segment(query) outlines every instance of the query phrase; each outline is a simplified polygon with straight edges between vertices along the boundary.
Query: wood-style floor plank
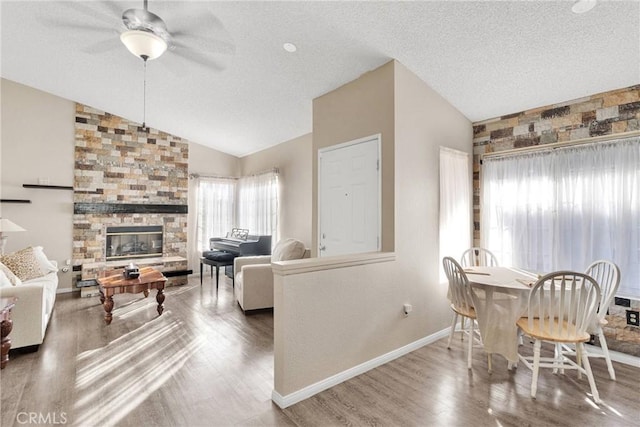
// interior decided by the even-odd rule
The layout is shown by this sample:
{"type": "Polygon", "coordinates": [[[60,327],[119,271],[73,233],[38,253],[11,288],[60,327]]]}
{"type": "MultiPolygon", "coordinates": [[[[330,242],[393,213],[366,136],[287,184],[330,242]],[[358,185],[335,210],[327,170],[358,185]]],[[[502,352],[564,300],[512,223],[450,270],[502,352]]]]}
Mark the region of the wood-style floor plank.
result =
{"type": "MultiPolygon", "coordinates": [[[[488,374],[486,356],[481,349],[475,349],[472,371],[466,369],[466,344],[456,339],[450,350],[443,339],[323,392],[282,411],[270,400],[273,383],[273,317],[270,310],[244,315],[234,300],[230,280],[222,283],[217,294],[210,279],[201,287],[197,277],[184,286],[166,288],[165,313],[157,317],[154,291],[146,300],[142,295],[116,295],[112,325],[104,325],[104,311],[97,298],[80,298],[69,294],[59,295],[45,341],[36,352],[12,351],[10,363],[0,373],[0,426],[23,426],[26,414],[35,413],[48,418],[49,423],[83,426],[300,426],[458,426],[479,425],[502,426],[582,426],[586,425],[633,426],[640,420],[640,369],[615,363],[618,381],[610,381],[604,359],[592,359],[592,365],[603,404],[591,403],[587,378],[578,379],[574,371],[555,376],[548,370],[541,370],[537,399],[529,398],[531,372],[523,366],[508,372],[505,360],[494,355],[494,373],[488,374]]],[[[521,351],[531,352],[528,342],[521,351]]]]}

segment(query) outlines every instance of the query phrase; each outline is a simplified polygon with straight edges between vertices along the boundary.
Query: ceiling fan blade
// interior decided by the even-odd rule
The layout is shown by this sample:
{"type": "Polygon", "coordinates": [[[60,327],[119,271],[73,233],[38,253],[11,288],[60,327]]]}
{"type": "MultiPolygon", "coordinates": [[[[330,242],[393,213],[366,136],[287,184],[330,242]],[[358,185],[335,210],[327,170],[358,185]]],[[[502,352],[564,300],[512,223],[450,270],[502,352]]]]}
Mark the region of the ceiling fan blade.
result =
{"type": "Polygon", "coordinates": [[[222,71],[226,69],[226,65],[216,60],[195,52],[191,50],[183,49],[175,49],[170,52],[182,58],[210,69],[217,71],[222,71]]]}
{"type": "Polygon", "coordinates": [[[173,34],[188,34],[201,33],[204,31],[224,31],[226,34],[226,29],[220,20],[212,13],[208,10],[203,10],[197,14],[190,14],[187,16],[182,16],[172,19],[171,22],[170,32],[173,34]]]}
{"type": "Polygon", "coordinates": [[[39,19],[44,25],[52,27],[63,27],[72,30],[105,34],[113,33],[115,30],[112,28],[105,27],[98,25],[84,24],[68,21],[63,21],[53,20],[49,18],[45,17],[40,17],[39,19]]]}
{"type": "Polygon", "coordinates": [[[189,67],[185,67],[179,62],[181,61],[176,61],[171,58],[164,58],[158,62],[167,69],[175,76],[179,78],[182,78],[189,74],[189,67]]]}
{"type": "Polygon", "coordinates": [[[188,34],[178,34],[172,33],[172,40],[169,49],[173,50],[177,48],[191,50],[197,49],[199,51],[210,54],[215,54],[234,55],[236,50],[235,46],[233,43],[218,39],[207,39],[200,37],[192,36],[188,34]],[[183,42],[184,39],[188,39],[183,42]]]}
{"type": "Polygon", "coordinates": [[[82,48],[81,50],[86,53],[94,54],[106,52],[117,48],[122,46],[119,38],[109,38],[111,39],[106,39],[92,44],[88,46],[82,48]]]}
{"type": "Polygon", "coordinates": [[[191,13],[187,16],[172,19],[169,31],[175,45],[187,45],[191,50],[196,49],[202,52],[231,55],[235,54],[235,45],[231,36],[225,28],[222,22],[212,13],[209,10],[201,8],[197,13],[191,13]]]}
{"type": "Polygon", "coordinates": [[[121,23],[121,15],[122,11],[118,10],[114,13],[110,12],[116,7],[119,9],[118,5],[113,2],[106,1],[94,2],[87,2],[75,1],[73,2],[60,2],[60,4],[72,9],[76,12],[78,12],[88,17],[102,21],[106,24],[113,26],[121,23]],[[109,12],[105,12],[100,10],[103,6],[111,10],[109,12]]]}
{"type": "Polygon", "coordinates": [[[108,14],[116,17],[120,17],[121,16],[124,9],[120,3],[115,1],[103,1],[99,2],[99,4],[106,9],[108,9],[108,14]]]}

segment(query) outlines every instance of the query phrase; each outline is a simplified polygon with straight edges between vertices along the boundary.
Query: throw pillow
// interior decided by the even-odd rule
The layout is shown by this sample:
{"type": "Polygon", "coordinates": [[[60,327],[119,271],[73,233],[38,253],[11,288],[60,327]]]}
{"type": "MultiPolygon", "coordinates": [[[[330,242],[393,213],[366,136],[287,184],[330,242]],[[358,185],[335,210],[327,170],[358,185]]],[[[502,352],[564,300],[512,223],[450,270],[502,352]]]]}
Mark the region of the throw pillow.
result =
{"type": "Polygon", "coordinates": [[[291,238],[287,238],[279,241],[274,248],[272,253],[271,260],[273,262],[300,259],[304,256],[305,248],[304,243],[298,240],[291,238]]]}
{"type": "Polygon", "coordinates": [[[0,287],[5,287],[6,283],[3,281],[5,280],[12,286],[21,285],[21,281],[7,266],[0,262],[0,281],[2,284],[0,287]]]}
{"type": "Polygon", "coordinates": [[[8,255],[4,255],[0,257],[0,261],[8,267],[20,280],[25,281],[35,278],[42,277],[44,274],[41,269],[32,247],[28,247],[8,255]]]}
{"type": "Polygon", "coordinates": [[[41,270],[44,274],[46,274],[59,271],[56,265],[50,261],[44,252],[42,246],[37,246],[33,248],[34,254],[37,260],[41,270]]]}

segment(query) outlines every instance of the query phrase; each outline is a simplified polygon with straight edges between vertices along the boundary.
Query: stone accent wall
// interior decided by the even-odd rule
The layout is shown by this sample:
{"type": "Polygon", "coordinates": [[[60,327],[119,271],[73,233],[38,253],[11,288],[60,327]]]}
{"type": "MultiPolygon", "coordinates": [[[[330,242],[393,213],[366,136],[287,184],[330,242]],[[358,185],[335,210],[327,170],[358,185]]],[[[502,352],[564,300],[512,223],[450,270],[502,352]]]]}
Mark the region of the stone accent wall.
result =
{"type": "MultiPolygon", "coordinates": [[[[631,307],[623,307],[612,304],[609,309],[609,313],[606,317],[608,324],[603,327],[603,330],[607,343],[609,349],[640,357],[640,328],[635,326],[630,326],[626,324],[626,314],[627,310],[640,311],[640,301],[636,300],[631,300],[631,307]]],[[[594,343],[600,345],[597,336],[594,343]]]]}
{"type": "Polygon", "coordinates": [[[144,132],[138,124],[127,120],[77,103],[76,110],[76,137],[74,187],[75,193],[74,202],[175,204],[186,205],[188,193],[188,143],[182,139],[154,129],[144,132]]]}
{"type": "MultiPolygon", "coordinates": [[[[74,203],[106,203],[172,205],[188,205],[188,142],[178,137],[153,129],[146,131],[138,124],[102,111],[76,103],[75,139],[74,203]]],[[[179,256],[186,258],[182,269],[186,269],[187,243],[187,214],[166,214],[142,213],[102,214],[74,214],[73,256],[75,265],[84,263],[105,261],[105,231],[108,226],[143,225],[162,225],[164,233],[163,257],[179,256]]]]}
{"type": "MultiPolygon", "coordinates": [[[[546,106],[474,123],[473,199],[474,221],[474,245],[480,245],[480,173],[481,167],[480,160],[481,154],[512,149],[581,139],[591,137],[616,134],[640,130],[640,84],[630,87],[594,95],[558,104],[546,106]]],[[[626,326],[626,311],[621,307],[612,307],[607,318],[609,324],[605,330],[605,335],[610,349],[640,356],[640,328],[626,326]]],[[[636,311],[640,305],[640,301],[635,301],[631,303],[636,311]]]]}

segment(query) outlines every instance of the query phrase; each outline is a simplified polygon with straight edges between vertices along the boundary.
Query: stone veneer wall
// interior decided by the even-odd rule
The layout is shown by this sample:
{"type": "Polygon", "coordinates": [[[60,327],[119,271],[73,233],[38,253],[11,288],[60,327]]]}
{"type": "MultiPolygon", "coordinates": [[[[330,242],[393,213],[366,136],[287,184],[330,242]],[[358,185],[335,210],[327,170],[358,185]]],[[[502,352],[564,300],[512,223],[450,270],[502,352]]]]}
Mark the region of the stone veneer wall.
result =
{"type": "MultiPolygon", "coordinates": [[[[640,84],[630,87],[594,95],[558,104],[533,109],[479,122],[473,123],[474,137],[473,187],[474,193],[474,245],[480,245],[480,173],[481,169],[480,158],[482,154],[523,147],[533,146],[640,130],[640,84]]],[[[609,323],[605,329],[605,334],[609,348],[640,357],[640,328],[626,325],[626,308],[612,305],[607,316],[609,323]]],[[[632,310],[640,310],[640,301],[632,301],[632,310]]]]}
{"type": "MultiPolygon", "coordinates": [[[[179,205],[186,207],[188,202],[188,142],[180,138],[154,129],[145,132],[137,123],[76,103],[75,137],[74,203],[88,203],[179,205]]],[[[105,261],[105,230],[107,226],[136,225],[162,225],[164,229],[164,240],[163,257],[176,256],[187,258],[187,214],[128,213],[122,214],[75,213],[73,219],[73,252],[74,264],[105,261]]]]}

